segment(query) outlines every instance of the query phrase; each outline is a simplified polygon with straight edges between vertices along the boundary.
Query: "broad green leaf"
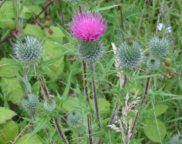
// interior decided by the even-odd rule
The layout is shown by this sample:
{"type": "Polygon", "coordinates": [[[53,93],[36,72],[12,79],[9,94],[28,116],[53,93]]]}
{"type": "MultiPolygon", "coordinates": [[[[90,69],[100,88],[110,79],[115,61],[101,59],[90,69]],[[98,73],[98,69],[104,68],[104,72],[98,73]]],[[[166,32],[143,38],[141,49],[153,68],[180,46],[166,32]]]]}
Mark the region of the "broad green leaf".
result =
{"type": "Polygon", "coordinates": [[[27,24],[24,30],[23,30],[25,34],[33,35],[43,40],[45,35],[44,31],[42,30],[40,26],[32,24],[27,24]]]}
{"type": "Polygon", "coordinates": [[[62,41],[62,40],[64,36],[64,34],[60,28],[56,26],[51,26],[50,29],[45,29],[45,31],[47,38],[58,41],[60,41],[58,42],[62,41]],[[51,32],[48,31],[51,30],[51,32]]]}
{"type": "Polygon", "coordinates": [[[0,144],[7,144],[14,140],[14,139],[18,134],[19,129],[17,123],[11,120],[3,124],[0,124],[0,144]]]}
{"type": "Polygon", "coordinates": [[[156,142],[161,142],[164,138],[166,134],[166,128],[164,124],[164,123],[159,120],[151,119],[147,119],[149,120],[144,121],[144,132],[145,134],[151,141],[156,142]]]}
{"type": "Polygon", "coordinates": [[[0,9],[0,18],[2,18],[11,19],[16,17],[16,11],[15,6],[12,0],[6,0],[0,9]]]}
{"type": "Polygon", "coordinates": [[[68,97],[68,99],[67,99],[63,102],[62,107],[67,111],[72,111],[79,107],[80,105],[79,99],[76,97],[68,97]]]}
{"type": "MultiPolygon", "coordinates": [[[[25,5],[25,7],[24,5],[20,14],[20,17],[27,19],[31,18],[33,15],[36,15],[40,13],[41,9],[38,5],[25,5]]],[[[41,17],[44,15],[39,16],[41,17]]]]}
{"type": "Polygon", "coordinates": [[[3,29],[7,28],[11,29],[15,28],[15,21],[16,13],[15,4],[14,6],[13,1],[7,0],[6,0],[3,4],[1,8],[0,9],[0,28],[4,28],[3,29]]]}
{"type": "Polygon", "coordinates": [[[156,116],[160,116],[161,114],[165,113],[168,108],[168,106],[163,104],[158,104],[160,105],[156,105],[154,108],[154,110],[152,109],[149,111],[154,114],[154,112],[156,116]]]}
{"type": "Polygon", "coordinates": [[[22,136],[16,143],[17,144],[43,144],[43,143],[41,139],[38,135],[33,135],[33,136],[30,134],[26,134],[22,136]]]}
{"type": "Polygon", "coordinates": [[[7,29],[14,29],[16,25],[15,21],[11,19],[1,18],[0,21],[0,28],[7,29]]]}
{"type": "Polygon", "coordinates": [[[64,69],[64,50],[62,46],[58,43],[50,40],[46,40],[44,43],[43,48],[43,54],[42,56],[44,63],[42,66],[42,67],[44,71],[51,80],[54,81],[58,79],[60,79],[58,78],[62,76],[61,75],[64,69]]]}
{"type": "Polygon", "coordinates": [[[19,68],[18,67],[17,63],[12,59],[6,58],[2,58],[0,61],[0,77],[13,77],[17,75],[18,73],[19,68]]]}
{"type": "Polygon", "coordinates": [[[24,93],[21,86],[19,81],[15,78],[2,78],[0,82],[0,85],[3,93],[7,98],[7,100],[11,101],[11,102],[16,104],[20,104],[21,101],[23,97],[24,93]]]}
{"type": "Polygon", "coordinates": [[[17,114],[13,111],[9,109],[4,107],[0,107],[0,125],[4,123],[8,120],[9,120],[17,114]]]}

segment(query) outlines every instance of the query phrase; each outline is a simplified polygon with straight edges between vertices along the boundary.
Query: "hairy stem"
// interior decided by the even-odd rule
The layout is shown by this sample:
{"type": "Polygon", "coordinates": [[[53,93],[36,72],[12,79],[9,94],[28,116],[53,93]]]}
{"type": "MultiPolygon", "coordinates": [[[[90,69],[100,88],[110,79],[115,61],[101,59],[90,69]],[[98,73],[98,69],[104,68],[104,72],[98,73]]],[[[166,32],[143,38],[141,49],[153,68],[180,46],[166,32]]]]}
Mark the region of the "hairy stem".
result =
{"type": "Polygon", "coordinates": [[[59,124],[58,119],[54,118],[51,120],[53,120],[54,126],[56,129],[61,139],[63,140],[64,144],[69,144],[69,143],[65,135],[64,136],[64,132],[62,130],[61,126],[59,124]]]}
{"type": "Polygon", "coordinates": [[[43,76],[38,76],[38,79],[39,81],[44,94],[44,98],[45,100],[49,100],[50,98],[49,90],[46,84],[45,80],[43,76]]]}
{"type": "Polygon", "coordinates": [[[90,68],[91,66],[92,76],[92,88],[93,92],[92,90],[93,93],[94,105],[96,117],[98,121],[98,125],[100,129],[101,128],[100,119],[99,110],[97,97],[96,90],[96,86],[94,74],[95,73],[94,64],[91,64],[90,68]]]}
{"type": "MultiPolygon", "coordinates": [[[[86,67],[86,63],[84,62],[82,62],[82,64],[83,72],[82,70],[83,76],[83,82],[84,92],[87,98],[85,99],[87,99],[87,103],[90,107],[90,99],[88,93],[87,80],[86,67]]],[[[87,114],[87,119],[88,133],[88,142],[89,144],[93,144],[92,133],[92,126],[91,115],[89,114],[87,114]]]]}

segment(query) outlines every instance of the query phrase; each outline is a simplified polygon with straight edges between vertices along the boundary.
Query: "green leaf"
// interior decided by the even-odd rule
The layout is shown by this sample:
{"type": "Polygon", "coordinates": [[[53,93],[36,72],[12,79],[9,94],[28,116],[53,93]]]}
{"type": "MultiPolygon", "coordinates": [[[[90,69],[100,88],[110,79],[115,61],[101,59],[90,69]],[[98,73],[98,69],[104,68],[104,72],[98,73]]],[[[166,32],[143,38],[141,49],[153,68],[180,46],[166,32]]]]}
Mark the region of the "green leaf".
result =
{"type": "Polygon", "coordinates": [[[19,81],[15,78],[2,78],[0,82],[0,85],[2,89],[3,94],[7,97],[7,101],[8,100],[15,104],[20,104],[21,101],[23,97],[24,93],[21,86],[19,81]]]}
{"type": "Polygon", "coordinates": [[[110,6],[96,8],[95,12],[96,11],[97,12],[102,11],[109,10],[116,7],[120,6],[120,4],[116,5],[110,5],[112,6],[108,5],[110,6]]]}
{"type": "Polygon", "coordinates": [[[161,142],[164,138],[166,134],[166,128],[163,122],[162,122],[159,120],[152,119],[144,121],[144,132],[145,134],[151,141],[156,142],[161,142]]]}
{"type": "MultiPolygon", "coordinates": [[[[20,14],[20,17],[27,19],[31,18],[33,15],[36,15],[40,13],[41,9],[38,5],[25,5],[25,7],[24,5],[20,14]]],[[[44,16],[42,15],[39,17],[41,18],[44,16]]]]}
{"type": "Polygon", "coordinates": [[[9,120],[17,114],[13,111],[9,109],[4,107],[0,107],[0,125],[4,123],[8,120],[9,120]]]}
{"type": "Polygon", "coordinates": [[[110,104],[107,100],[103,98],[100,98],[98,99],[99,111],[101,115],[105,115],[109,113],[110,111],[110,104]]]}
{"type": "Polygon", "coordinates": [[[0,9],[0,17],[2,18],[11,19],[16,17],[16,11],[15,7],[13,3],[14,2],[10,0],[6,0],[0,9]]]}
{"type": "Polygon", "coordinates": [[[13,1],[6,0],[3,4],[1,8],[0,9],[0,28],[8,28],[12,29],[15,28],[15,20],[14,20],[16,16],[15,6],[13,5],[13,1]]]}
{"type": "Polygon", "coordinates": [[[37,38],[44,39],[45,35],[44,31],[41,29],[42,28],[37,25],[31,24],[27,24],[24,30],[22,31],[26,34],[33,35],[37,37],[37,38]]]}
{"type": "Polygon", "coordinates": [[[16,25],[14,20],[10,19],[2,18],[0,20],[0,28],[7,29],[14,29],[16,25]]]}
{"type": "Polygon", "coordinates": [[[63,103],[62,107],[67,111],[72,111],[79,107],[80,105],[79,99],[76,97],[68,97],[63,103]]]}
{"type": "Polygon", "coordinates": [[[58,41],[60,42],[63,38],[65,36],[61,29],[60,28],[55,26],[51,26],[50,29],[45,29],[45,31],[47,38],[58,41]],[[51,30],[51,32],[50,34],[48,30],[51,30]]]}
{"type": "Polygon", "coordinates": [[[14,140],[14,139],[18,134],[19,129],[17,123],[11,120],[9,121],[8,121],[5,123],[0,125],[0,144],[7,144],[14,140]]]}
{"type": "Polygon", "coordinates": [[[162,104],[158,104],[160,105],[157,105],[154,107],[154,111],[153,109],[149,110],[152,112],[150,113],[155,113],[156,116],[159,116],[167,111],[168,107],[169,106],[162,104]]]}
{"type": "Polygon", "coordinates": [[[0,60],[0,77],[13,77],[18,75],[18,73],[19,69],[17,64],[13,59],[3,58],[0,60]]]}
{"type": "Polygon", "coordinates": [[[53,81],[57,80],[61,75],[64,69],[64,50],[62,46],[58,43],[50,40],[46,40],[44,43],[43,48],[43,54],[42,56],[44,63],[42,66],[42,68],[48,77],[53,81]]]}
{"type": "Polygon", "coordinates": [[[43,144],[42,140],[41,140],[40,136],[36,135],[33,135],[33,136],[30,134],[26,134],[22,136],[16,143],[17,144],[43,144]]]}

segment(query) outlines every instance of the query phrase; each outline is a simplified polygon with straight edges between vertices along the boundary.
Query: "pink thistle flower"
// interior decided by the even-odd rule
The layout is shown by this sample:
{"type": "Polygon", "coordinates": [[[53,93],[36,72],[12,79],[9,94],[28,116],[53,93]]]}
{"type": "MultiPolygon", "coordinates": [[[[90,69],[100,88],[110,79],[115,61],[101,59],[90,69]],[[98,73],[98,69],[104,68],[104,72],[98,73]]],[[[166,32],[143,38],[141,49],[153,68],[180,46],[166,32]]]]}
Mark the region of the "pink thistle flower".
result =
{"type": "Polygon", "coordinates": [[[103,35],[106,30],[107,26],[106,22],[102,19],[102,17],[93,13],[89,12],[81,12],[75,16],[71,25],[71,31],[73,36],[78,39],[84,41],[95,41],[99,39],[103,35]]]}

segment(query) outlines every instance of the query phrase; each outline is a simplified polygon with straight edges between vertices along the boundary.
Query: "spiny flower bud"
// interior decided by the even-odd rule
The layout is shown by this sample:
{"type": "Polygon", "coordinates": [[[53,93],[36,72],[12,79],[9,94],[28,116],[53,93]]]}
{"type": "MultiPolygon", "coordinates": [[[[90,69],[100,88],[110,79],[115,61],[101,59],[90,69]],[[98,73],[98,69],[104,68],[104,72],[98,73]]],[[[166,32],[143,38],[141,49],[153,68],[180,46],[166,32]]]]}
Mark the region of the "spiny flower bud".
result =
{"type": "Polygon", "coordinates": [[[101,42],[99,41],[90,42],[86,42],[82,41],[81,43],[80,41],[80,44],[78,48],[78,54],[80,58],[86,62],[91,63],[95,62],[96,61],[101,58],[104,52],[104,48],[101,42]]]}
{"type": "Polygon", "coordinates": [[[152,56],[150,56],[147,61],[147,68],[151,70],[155,70],[159,68],[160,66],[160,60],[159,59],[152,56]]]}
{"type": "Polygon", "coordinates": [[[56,103],[54,99],[52,98],[53,99],[45,100],[44,103],[44,107],[47,111],[52,112],[56,107],[56,103]]]}
{"type": "Polygon", "coordinates": [[[182,135],[178,134],[176,135],[175,135],[171,138],[170,143],[171,144],[182,144],[182,135]]]}
{"type": "Polygon", "coordinates": [[[117,55],[116,53],[118,63],[119,63],[121,67],[129,69],[132,69],[137,67],[142,63],[143,59],[143,53],[141,48],[139,44],[135,42],[134,42],[130,45],[125,42],[123,42],[117,50],[117,55]]]}
{"type": "Polygon", "coordinates": [[[158,58],[160,58],[164,56],[168,53],[169,50],[171,45],[170,41],[166,38],[165,37],[161,38],[155,36],[155,37],[152,38],[149,43],[149,48],[152,55],[158,58]]]}
{"type": "Polygon", "coordinates": [[[32,36],[25,36],[23,37],[19,39],[18,38],[14,45],[14,52],[17,59],[21,62],[25,64],[35,64],[40,59],[42,51],[42,47],[41,43],[36,37],[32,36]]]}
{"type": "Polygon", "coordinates": [[[69,113],[68,117],[67,118],[67,122],[70,127],[72,127],[76,128],[81,126],[83,122],[82,116],[80,112],[72,111],[74,112],[69,113]]]}
{"type": "Polygon", "coordinates": [[[38,102],[38,97],[32,94],[28,94],[27,98],[22,100],[22,105],[26,112],[27,112],[31,115],[33,115],[36,111],[37,107],[39,100],[38,102]]]}

